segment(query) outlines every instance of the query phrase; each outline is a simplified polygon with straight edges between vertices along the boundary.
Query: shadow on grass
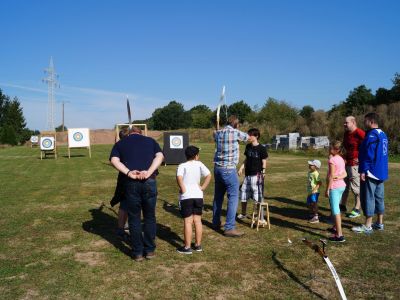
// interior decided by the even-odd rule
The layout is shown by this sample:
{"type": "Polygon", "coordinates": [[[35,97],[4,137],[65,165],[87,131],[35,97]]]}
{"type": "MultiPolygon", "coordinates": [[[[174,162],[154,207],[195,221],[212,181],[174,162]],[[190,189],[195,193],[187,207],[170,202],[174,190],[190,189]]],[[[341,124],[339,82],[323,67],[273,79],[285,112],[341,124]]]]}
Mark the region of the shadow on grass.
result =
{"type": "Polygon", "coordinates": [[[168,202],[167,200],[161,199],[159,197],[159,200],[163,202],[163,208],[166,212],[170,213],[175,216],[181,218],[180,211],[179,213],[179,208],[176,204],[168,202]]]}
{"type": "MultiPolygon", "coordinates": [[[[98,235],[111,244],[120,251],[128,256],[131,254],[131,249],[118,238],[115,233],[115,229],[117,226],[117,219],[104,212],[105,205],[103,204],[98,208],[94,208],[89,210],[93,219],[82,223],[82,229],[90,233],[98,235]]],[[[111,208],[107,208],[115,213],[117,213],[111,208]]]]}
{"type": "MultiPolygon", "coordinates": [[[[178,205],[171,203],[166,200],[162,199],[159,200],[164,202],[163,203],[163,209],[167,212],[168,212],[177,217],[182,218],[179,209],[178,205]]],[[[216,229],[212,223],[207,220],[203,218],[202,219],[202,224],[220,234],[223,234],[223,229],[219,228],[216,229]]],[[[205,203],[203,208],[205,212],[211,211],[211,213],[213,209],[212,205],[206,204],[205,203]]],[[[226,210],[222,210],[221,216],[226,216],[226,210]]],[[[173,246],[175,244],[169,243],[173,246]]]]}
{"type": "MultiPolygon", "coordinates": [[[[118,238],[115,233],[115,229],[117,228],[117,218],[109,215],[102,210],[107,209],[114,213],[117,217],[118,213],[114,209],[103,204],[98,208],[89,210],[92,216],[92,220],[82,223],[82,228],[86,231],[90,233],[95,234],[100,236],[111,244],[120,251],[128,256],[131,256],[131,248],[129,247],[118,238]]],[[[172,232],[170,228],[162,224],[158,223],[156,225],[157,227],[156,234],[158,238],[163,240],[175,247],[179,247],[183,244],[183,240],[174,232],[172,232]]]]}
{"type": "Polygon", "coordinates": [[[291,279],[296,283],[312,294],[320,299],[327,299],[318,293],[314,291],[307,285],[298,278],[292,271],[288,270],[276,256],[277,256],[277,254],[274,250],[272,253],[272,259],[275,264],[278,268],[279,269],[288,275],[290,279],[291,279]]]}
{"type": "MultiPolygon", "coordinates": [[[[306,201],[299,201],[283,197],[265,197],[265,199],[270,200],[274,200],[278,202],[294,205],[303,207],[307,209],[308,209],[307,206],[306,201]]],[[[324,207],[320,207],[317,209],[329,212],[331,210],[329,209],[324,207]]]]}
{"type": "Polygon", "coordinates": [[[277,218],[273,217],[270,217],[270,223],[280,227],[284,227],[296,230],[301,232],[306,233],[310,235],[316,236],[320,238],[326,238],[325,236],[320,234],[313,231],[311,231],[316,229],[313,227],[308,226],[299,224],[282,219],[277,218]]]}
{"type": "Polygon", "coordinates": [[[289,207],[279,207],[270,205],[270,213],[278,214],[282,216],[294,219],[307,220],[309,219],[309,210],[302,209],[289,207]]]}
{"type": "Polygon", "coordinates": [[[184,242],[176,232],[171,231],[170,227],[168,227],[162,224],[158,223],[157,224],[157,234],[156,234],[158,238],[163,240],[167,242],[171,245],[176,248],[181,247],[184,243],[184,242]]]}

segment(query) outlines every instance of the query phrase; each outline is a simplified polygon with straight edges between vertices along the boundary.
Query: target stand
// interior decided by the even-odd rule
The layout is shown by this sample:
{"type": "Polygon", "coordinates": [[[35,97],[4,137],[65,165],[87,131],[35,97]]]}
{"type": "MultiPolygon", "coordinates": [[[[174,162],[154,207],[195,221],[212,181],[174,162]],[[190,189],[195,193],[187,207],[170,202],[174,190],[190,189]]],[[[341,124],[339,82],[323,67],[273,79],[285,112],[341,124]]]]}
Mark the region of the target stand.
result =
{"type": "Polygon", "coordinates": [[[71,155],[71,148],[84,148],[88,149],[89,153],[89,157],[91,158],[91,153],[90,136],[90,132],[89,128],[69,128],[68,131],[68,156],[70,159],[71,155]]]}
{"type": "Polygon", "coordinates": [[[31,148],[36,147],[40,146],[39,145],[39,136],[35,135],[34,135],[30,137],[31,147],[31,148]]]}
{"type": "Polygon", "coordinates": [[[164,165],[171,164],[179,164],[187,161],[185,154],[185,150],[189,143],[189,137],[188,133],[184,132],[164,132],[164,142],[163,147],[164,161],[164,165]]]}
{"type": "Polygon", "coordinates": [[[127,124],[121,123],[123,124],[116,124],[115,127],[115,142],[117,142],[120,140],[119,135],[120,130],[124,128],[132,127],[133,126],[138,128],[142,130],[142,134],[145,136],[148,136],[148,133],[147,124],[141,123],[127,124]]]}
{"type": "Polygon", "coordinates": [[[54,158],[57,159],[56,137],[56,132],[42,132],[42,133],[39,140],[40,150],[40,156],[41,160],[49,155],[54,155],[54,158]]]}

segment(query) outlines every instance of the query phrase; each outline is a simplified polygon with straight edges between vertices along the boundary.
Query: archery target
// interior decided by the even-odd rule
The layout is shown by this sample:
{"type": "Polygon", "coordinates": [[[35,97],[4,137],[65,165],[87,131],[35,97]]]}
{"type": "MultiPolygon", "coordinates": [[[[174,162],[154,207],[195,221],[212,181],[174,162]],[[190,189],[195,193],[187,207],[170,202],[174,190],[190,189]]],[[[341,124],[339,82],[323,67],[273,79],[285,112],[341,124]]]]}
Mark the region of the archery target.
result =
{"type": "Polygon", "coordinates": [[[171,135],[170,138],[170,148],[173,149],[183,149],[183,137],[179,135],[171,135]]]}
{"type": "Polygon", "coordinates": [[[46,150],[54,150],[55,146],[54,148],[55,142],[54,137],[41,137],[40,140],[40,149],[45,151],[46,150]]]}
{"type": "Polygon", "coordinates": [[[71,128],[73,129],[68,129],[68,142],[69,148],[89,147],[90,145],[90,140],[89,129],[87,128],[71,128]]]}
{"type": "Polygon", "coordinates": [[[32,144],[37,144],[39,141],[39,137],[37,136],[31,136],[30,141],[32,144]]]}

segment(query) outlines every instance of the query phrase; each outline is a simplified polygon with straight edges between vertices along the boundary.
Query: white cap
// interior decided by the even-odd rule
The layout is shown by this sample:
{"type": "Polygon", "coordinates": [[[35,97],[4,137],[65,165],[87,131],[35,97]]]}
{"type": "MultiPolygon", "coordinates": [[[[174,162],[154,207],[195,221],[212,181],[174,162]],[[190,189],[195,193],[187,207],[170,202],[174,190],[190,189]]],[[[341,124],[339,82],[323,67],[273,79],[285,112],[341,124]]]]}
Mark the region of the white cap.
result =
{"type": "Polygon", "coordinates": [[[318,170],[321,166],[321,162],[318,160],[311,160],[313,161],[308,161],[308,165],[312,165],[318,168],[318,170]]]}

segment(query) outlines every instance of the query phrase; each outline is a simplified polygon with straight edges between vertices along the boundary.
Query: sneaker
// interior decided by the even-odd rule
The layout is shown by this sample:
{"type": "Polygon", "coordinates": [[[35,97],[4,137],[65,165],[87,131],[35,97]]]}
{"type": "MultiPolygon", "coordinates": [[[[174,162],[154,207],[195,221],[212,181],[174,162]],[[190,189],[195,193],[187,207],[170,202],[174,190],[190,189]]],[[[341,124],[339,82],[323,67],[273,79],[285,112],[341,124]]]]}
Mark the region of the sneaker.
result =
{"type": "Polygon", "coordinates": [[[242,232],[240,232],[235,229],[230,229],[232,230],[226,230],[224,231],[224,235],[227,237],[239,237],[245,234],[242,232]]]}
{"type": "Polygon", "coordinates": [[[344,236],[339,236],[336,235],[332,236],[328,238],[330,240],[328,241],[335,242],[345,242],[345,240],[344,236]]]}
{"type": "Polygon", "coordinates": [[[178,247],[177,252],[181,254],[185,254],[189,255],[192,254],[192,250],[191,248],[187,248],[184,246],[183,246],[179,248],[178,247]]]}
{"type": "Polygon", "coordinates": [[[337,233],[336,227],[334,226],[333,226],[329,228],[328,227],[327,231],[332,233],[335,234],[337,233]]]}
{"type": "Polygon", "coordinates": [[[194,245],[193,250],[197,252],[202,252],[203,250],[201,245],[194,245]]]}
{"type": "Polygon", "coordinates": [[[352,227],[352,231],[358,233],[365,233],[367,234],[372,233],[373,230],[372,227],[366,227],[365,225],[361,225],[363,226],[352,227]]]}
{"type": "Polygon", "coordinates": [[[146,254],[145,258],[149,260],[152,259],[154,259],[156,257],[155,252],[150,252],[146,253],[146,254]]]}
{"type": "Polygon", "coordinates": [[[355,209],[354,208],[351,212],[346,215],[348,218],[356,218],[360,216],[361,215],[359,210],[355,209]]]}
{"type": "Polygon", "coordinates": [[[341,204],[339,204],[340,211],[344,213],[347,212],[347,209],[345,205],[341,204]]]}
{"type": "Polygon", "coordinates": [[[376,222],[372,224],[372,229],[380,231],[383,231],[384,229],[384,224],[383,224],[376,222]]]}
{"type": "Polygon", "coordinates": [[[237,214],[237,219],[241,220],[246,218],[248,217],[244,214],[239,214],[238,216],[237,214]]]}
{"type": "Polygon", "coordinates": [[[133,258],[134,261],[139,262],[143,261],[144,259],[143,255],[134,255],[133,258]]]}
{"type": "Polygon", "coordinates": [[[264,219],[265,220],[260,220],[260,225],[267,225],[267,221],[264,219]]]}
{"type": "Polygon", "coordinates": [[[318,216],[314,215],[308,222],[312,224],[319,223],[319,219],[318,216]]]}

